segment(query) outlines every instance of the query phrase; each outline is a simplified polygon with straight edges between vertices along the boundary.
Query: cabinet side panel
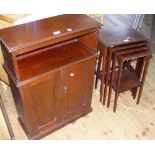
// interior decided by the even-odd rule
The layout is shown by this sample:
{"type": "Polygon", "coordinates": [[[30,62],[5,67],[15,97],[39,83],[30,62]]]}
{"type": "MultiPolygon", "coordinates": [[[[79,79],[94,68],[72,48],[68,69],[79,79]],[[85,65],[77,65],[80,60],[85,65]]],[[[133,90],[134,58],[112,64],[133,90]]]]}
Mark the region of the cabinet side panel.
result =
{"type": "Polygon", "coordinates": [[[87,68],[88,66],[87,73],[86,87],[86,91],[87,93],[86,98],[87,106],[90,107],[91,105],[92,98],[93,88],[94,78],[95,68],[96,62],[96,58],[95,58],[91,59],[91,60],[87,62],[87,68]]]}
{"type": "Polygon", "coordinates": [[[7,65],[7,66],[11,71],[14,76],[17,77],[15,72],[15,68],[13,60],[13,56],[11,52],[10,54],[6,49],[2,43],[1,46],[1,47],[3,55],[5,65],[7,65]]]}
{"type": "Polygon", "coordinates": [[[97,52],[98,44],[99,33],[100,32],[96,31],[82,36],[78,39],[82,42],[82,43],[95,52],[97,52]]]}
{"type": "Polygon", "coordinates": [[[22,121],[23,123],[24,121],[24,117],[23,108],[23,104],[21,96],[19,89],[20,88],[17,88],[13,81],[12,82],[11,78],[9,78],[9,82],[12,93],[16,108],[18,115],[22,121]]]}

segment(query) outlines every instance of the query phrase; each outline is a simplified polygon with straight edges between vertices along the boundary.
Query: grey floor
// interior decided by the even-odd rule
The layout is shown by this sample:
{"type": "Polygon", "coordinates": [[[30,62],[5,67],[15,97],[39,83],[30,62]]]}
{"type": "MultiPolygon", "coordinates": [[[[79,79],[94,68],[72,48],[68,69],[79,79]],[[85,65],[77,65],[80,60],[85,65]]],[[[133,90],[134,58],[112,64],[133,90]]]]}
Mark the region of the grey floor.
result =
{"type": "MultiPolygon", "coordinates": [[[[144,35],[149,41],[150,39],[151,45],[151,50],[154,54],[155,52],[155,15],[149,14],[145,15],[144,14],[144,18],[142,23],[140,27],[138,27],[137,31],[138,31],[144,35]]],[[[125,24],[133,26],[134,24],[135,19],[136,15],[134,14],[106,14],[108,15],[104,15],[104,26],[117,25],[115,26],[120,25],[121,25],[125,24]]]]}

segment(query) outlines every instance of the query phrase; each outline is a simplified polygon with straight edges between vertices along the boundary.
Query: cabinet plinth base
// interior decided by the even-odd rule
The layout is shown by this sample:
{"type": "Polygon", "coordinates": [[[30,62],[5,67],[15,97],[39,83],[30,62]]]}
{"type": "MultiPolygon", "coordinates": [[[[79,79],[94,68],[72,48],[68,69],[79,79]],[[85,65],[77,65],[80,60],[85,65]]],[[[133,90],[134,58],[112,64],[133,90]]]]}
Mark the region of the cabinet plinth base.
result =
{"type": "Polygon", "coordinates": [[[83,113],[79,114],[78,116],[67,119],[66,119],[62,122],[60,122],[57,126],[49,128],[48,129],[38,133],[37,135],[31,136],[27,130],[21,119],[18,117],[18,120],[24,131],[28,138],[28,139],[33,140],[38,140],[46,136],[49,136],[49,134],[61,128],[70,123],[75,121],[80,118],[86,115],[91,112],[92,112],[92,108],[89,109],[83,113]]]}

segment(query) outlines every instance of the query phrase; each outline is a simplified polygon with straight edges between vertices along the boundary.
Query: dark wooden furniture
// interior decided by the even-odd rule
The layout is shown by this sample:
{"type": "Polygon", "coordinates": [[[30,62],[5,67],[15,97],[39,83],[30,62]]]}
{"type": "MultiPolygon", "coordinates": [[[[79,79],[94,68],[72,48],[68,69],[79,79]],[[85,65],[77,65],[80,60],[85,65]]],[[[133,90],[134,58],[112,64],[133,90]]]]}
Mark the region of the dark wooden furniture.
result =
{"type": "Polygon", "coordinates": [[[96,62],[98,38],[98,31],[101,25],[101,24],[85,15],[61,15],[59,16],[53,17],[24,24],[1,30],[0,32],[1,42],[4,58],[4,67],[8,75],[19,118],[21,124],[27,135],[31,139],[38,139],[75,120],[84,115],[88,114],[91,110],[91,103],[93,84],[95,66],[96,62]]]}
{"type": "MultiPolygon", "coordinates": [[[[111,69],[115,66],[111,65],[116,63],[116,59],[114,62],[114,54],[115,54],[121,51],[121,55],[123,53],[133,53],[147,49],[148,49],[148,44],[147,39],[140,34],[131,27],[129,26],[124,25],[124,26],[113,27],[113,26],[106,28],[101,29],[99,33],[99,49],[100,51],[96,73],[95,88],[97,88],[98,81],[99,79],[101,80],[100,91],[100,100],[101,102],[103,97],[103,105],[105,104],[107,96],[108,96],[107,107],[109,107],[110,103],[111,93],[111,89],[109,89],[109,94],[108,91],[108,83],[109,85],[113,84],[110,81],[111,69]],[[102,69],[101,67],[102,64],[102,69]],[[103,92],[104,89],[104,94],[103,92]]],[[[142,68],[142,58],[138,58],[135,71],[138,77],[140,76],[142,68]]],[[[134,98],[136,97],[137,89],[137,87],[132,89],[132,94],[134,98]]]]}
{"type": "Polygon", "coordinates": [[[150,59],[151,57],[151,53],[149,47],[148,48],[148,49],[141,50],[136,52],[128,53],[123,52],[125,51],[120,51],[114,54],[114,59],[112,67],[110,82],[108,98],[108,102],[107,104],[109,108],[110,104],[110,100],[111,98],[112,88],[113,88],[115,92],[115,96],[114,105],[113,111],[116,112],[118,96],[119,93],[129,90],[133,90],[131,89],[140,87],[138,96],[137,100],[137,104],[139,104],[140,98],[142,93],[143,87],[149,64],[150,59]],[[138,60],[136,59],[140,58],[144,61],[142,61],[142,66],[140,74],[140,76],[139,77],[136,73],[136,71],[131,64],[132,59],[133,60],[138,60]],[[116,61],[117,59],[118,61],[118,70],[115,69],[116,61]]]}
{"type": "Polygon", "coordinates": [[[4,119],[6,123],[7,128],[9,132],[9,134],[11,138],[11,140],[14,140],[15,138],[14,133],[12,129],[11,124],[9,119],[4,105],[0,94],[0,108],[4,117],[4,119]]]}

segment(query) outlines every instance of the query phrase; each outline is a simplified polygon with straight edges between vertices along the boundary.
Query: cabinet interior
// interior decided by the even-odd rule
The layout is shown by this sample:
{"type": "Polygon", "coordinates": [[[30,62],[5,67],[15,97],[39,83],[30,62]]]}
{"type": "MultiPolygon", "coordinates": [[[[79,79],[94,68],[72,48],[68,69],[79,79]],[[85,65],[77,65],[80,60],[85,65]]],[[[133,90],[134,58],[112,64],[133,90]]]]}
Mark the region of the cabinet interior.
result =
{"type": "Polygon", "coordinates": [[[20,77],[21,81],[26,80],[31,78],[42,74],[47,72],[51,70],[57,69],[77,61],[88,58],[94,54],[93,52],[80,41],[76,39],[74,39],[74,40],[63,43],[61,45],[56,45],[44,48],[44,49],[37,50],[32,53],[32,52],[24,54],[25,55],[18,55],[17,58],[17,63],[20,77]]]}

